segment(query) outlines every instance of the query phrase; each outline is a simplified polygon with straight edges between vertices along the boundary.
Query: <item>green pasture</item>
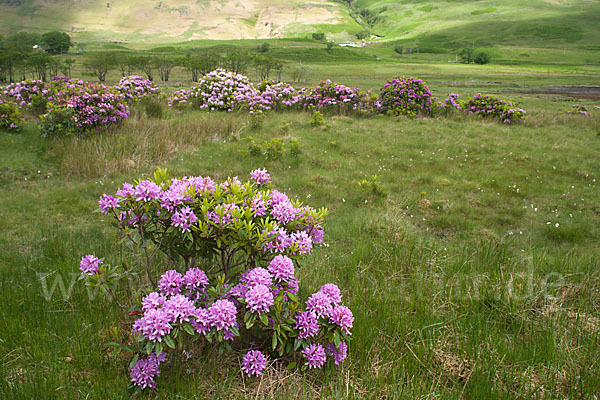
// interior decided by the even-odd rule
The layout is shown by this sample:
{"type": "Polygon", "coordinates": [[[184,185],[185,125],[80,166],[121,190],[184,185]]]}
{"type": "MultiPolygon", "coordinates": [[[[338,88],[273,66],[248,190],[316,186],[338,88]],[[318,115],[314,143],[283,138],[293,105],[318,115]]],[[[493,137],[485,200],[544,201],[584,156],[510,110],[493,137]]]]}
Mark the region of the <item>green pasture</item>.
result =
{"type": "MultiPolygon", "coordinates": [[[[251,128],[246,114],[166,111],[164,119],[149,119],[139,107],[125,124],[85,138],[40,139],[32,115],[21,134],[0,133],[0,379],[0,397],[13,399],[96,398],[128,398],[127,358],[115,354],[105,343],[122,340],[132,321],[99,292],[89,291],[77,280],[79,257],[92,252],[112,263],[135,261],[118,243],[109,219],[94,211],[99,195],[150,173],[158,166],[167,167],[173,176],[208,175],[220,180],[234,175],[246,180],[250,170],[265,166],[271,173],[275,187],[315,207],[327,207],[325,246],[316,249],[299,270],[303,297],[327,282],[337,282],[355,317],[349,360],[340,368],[300,374],[273,362],[262,379],[245,379],[239,372],[240,353],[219,356],[210,348],[197,347],[189,362],[175,356],[162,369],[157,389],[140,398],[180,399],[231,398],[430,398],[451,399],[592,398],[600,391],[599,336],[600,198],[600,120],[594,108],[600,102],[584,101],[594,116],[587,118],[564,114],[575,100],[559,96],[507,92],[517,84],[547,86],[558,83],[591,83],[597,75],[574,74],[558,68],[549,75],[541,68],[517,66],[470,66],[438,64],[360,62],[337,66],[330,63],[309,63],[310,83],[325,78],[373,89],[392,75],[406,73],[427,78],[436,95],[497,91],[529,111],[528,123],[512,126],[462,116],[416,119],[382,116],[365,118],[325,115],[325,127],[311,129],[309,113],[291,112],[269,114],[260,128],[251,128]],[[248,137],[261,142],[278,138],[287,144],[296,139],[302,147],[299,156],[286,152],[276,161],[248,153],[248,137]],[[358,182],[377,175],[378,193],[360,189],[358,182]]],[[[181,70],[166,91],[188,83],[181,70]]]]}

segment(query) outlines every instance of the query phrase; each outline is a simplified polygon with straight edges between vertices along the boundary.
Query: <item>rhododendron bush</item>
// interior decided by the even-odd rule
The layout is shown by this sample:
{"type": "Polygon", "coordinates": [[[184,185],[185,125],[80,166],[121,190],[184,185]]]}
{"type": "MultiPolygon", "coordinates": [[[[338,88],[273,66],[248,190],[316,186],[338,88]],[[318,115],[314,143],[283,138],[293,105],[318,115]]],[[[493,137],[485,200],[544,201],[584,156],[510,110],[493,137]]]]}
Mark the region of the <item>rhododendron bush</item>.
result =
{"type": "Polygon", "coordinates": [[[395,115],[403,115],[411,117],[418,117],[432,114],[435,101],[435,97],[423,81],[419,79],[411,77],[397,77],[388,81],[383,85],[378,103],[382,111],[391,113],[395,115]]]}
{"type": "Polygon", "coordinates": [[[191,107],[199,109],[204,109],[212,111],[232,111],[248,96],[254,95],[257,91],[246,76],[221,69],[218,69],[207,74],[200,78],[196,85],[190,89],[183,89],[175,92],[169,99],[169,106],[176,107],[191,107]]]}
{"type": "Polygon", "coordinates": [[[300,102],[305,108],[309,109],[313,108],[336,112],[342,114],[346,114],[353,111],[364,113],[373,111],[375,106],[375,99],[370,92],[364,92],[357,88],[351,88],[328,80],[322,82],[314,88],[304,88],[299,90],[300,102]]]}
{"type": "Polygon", "coordinates": [[[122,78],[114,88],[118,93],[122,94],[129,103],[135,102],[142,98],[159,94],[160,90],[153,82],[141,76],[128,76],[122,78]]]}
{"type": "Polygon", "coordinates": [[[112,124],[116,124],[125,120],[129,114],[129,109],[125,102],[124,95],[112,91],[106,86],[87,82],[85,85],[65,89],[55,93],[48,105],[48,112],[41,116],[40,134],[44,137],[68,135],[91,132],[93,129],[112,124]]]}
{"type": "Polygon", "coordinates": [[[269,110],[302,109],[317,108],[339,113],[346,113],[356,112],[362,114],[376,112],[376,96],[369,92],[365,92],[329,81],[324,81],[312,88],[302,88],[296,91],[289,83],[275,83],[266,79],[257,86],[251,83],[247,77],[221,69],[217,69],[200,78],[196,86],[189,89],[183,89],[176,92],[169,98],[169,106],[179,108],[189,107],[213,111],[220,111],[247,110],[252,114],[257,112],[261,113],[269,110]]]}
{"type": "Polygon", "coordinates": [[[582,104],[574,104],[571,108],[566,111],[567,114],[574,115],[578,115],[586,117],[590,117],[592,115],[591,114],[586,106],[582,104]]]}
{"type": "MultiPolygon", "coordinates": [[[[129,116],[129,108],[127,104],[135,102],[141,98],[158,95],[160,90],[150,81],[138,76],[125,77],[114,87],[57,76],[49,82],[45,82],[37,80],[28,80],[8,85],[2,91],[4,101],[25,110],[32,112],[42,114],[41,119],[40,132],[43,137],[60,136],[76,134],[85,134],[102,127],[114,124],[119,124],[129,116]]],[[[13,122],[13,131],[18,124],[13,122]]]]}
{"type": "Polygon", "coordinates": [[[461,103],[463,110],[471,114],[477,115],[486,118],[491,118],[496,119],[506,124],[524,122],[526,118],[527,112],[512,102],[500,99],[494,96],[478,94],[462,103],[461,103]]]}
{"type": "Polygon", "coordinates": [[[11,103],[7,103],[0,97],[0,127],[9,131],[15,132],[20,130],[23,122],[23,119],[19,111],[18,107],[11,103]]]}
{"type": "Polygon", "coordinates": [[[308,255],[323,239],[322,222],[328,210],[313,208],[291,199],[284,193],[272,188],[268,171],[259,169],[251,172],[251,180],[242,183],[236,176],[218,184],[209,177],[187,177],[172,180],[166,171],[158,169],[153,178],[125,184],[113,195],[104,194],[98,202],[102,213],[113,216],[124,243],[138,255],[139,265],[125,267],[113,266],[93,255],[84,255],[79,266],[87,285],[102,287],[116,303],[138,318],[131,320],[131,330],[126,343],[110,343],[115,347],[133,352],[130,365],[131,383],[139,389],[154,388],[162,365],[184,353],[189,355],[198,342],[214,346],[223,351],[243,351],[241,370],[249,376],[261,375],[269,360],[279,359],[305,369],[321,368],[328,360],[336,366],[345,360],[354,319],[351,311],[343,305],[340,289],[334,284],[325,284],[304,302],[298,296],[299,282],[296,273],[300,260],[308,255]],[[146,282],[131,299],[120,299],[114,287],[121,280],[138,274],[146,282]],[[243,349],[244,343],[252,343],[251,348],[243,349]]]}

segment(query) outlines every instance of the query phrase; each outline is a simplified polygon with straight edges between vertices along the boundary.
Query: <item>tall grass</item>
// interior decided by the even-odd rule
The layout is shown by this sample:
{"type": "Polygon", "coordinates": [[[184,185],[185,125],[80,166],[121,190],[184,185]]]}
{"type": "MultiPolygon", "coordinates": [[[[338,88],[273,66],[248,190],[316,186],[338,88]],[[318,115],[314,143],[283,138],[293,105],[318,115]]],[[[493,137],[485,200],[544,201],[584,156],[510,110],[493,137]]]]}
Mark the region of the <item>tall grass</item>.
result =
{"type": "Polygon", "coordinates": [[[197,148],[207,141],[220,140],[239,130],[246,123],[247,117],[242,114],[220,114],[216,116],[203,113],[190,113],[178,118],[166,119],[150,119],[138,114],[126,121],[122,126],[114,127],[86,137],[73,137],[54,140],[50,147],[53,156],[60,160],[60,169],[66,176],[78,178],[105,177],[109,175],[152,167],[172,158],[178,153],[185,153],[197,148]]]}
{"type": "Polygon", "coordinates": [[[247,115],[186,113],[163,120],[146,120],[135,116],[120,129],[87,138],[42,142],[29,125],[21,136],[3,136],[0,164],[15,176],[0,181],[0,305],[0,349],[0,398],[129,398],[127,360],[104,345],[123,338],[130,327],[99,293],[93,300],[84,286],[75,282],[80,255],[95,253],[113,264],[129,261],[105,216],[93,213],[98,196],[153,170],[155,164],[170,168],[172,176],[193,175],[246,178],[250,170],[263,166],[271,172],[275,185],[293,198],[331,209],[325,225],[325,243],[298,268],[303,297],[330,281],[338,283],[356,318],[349,358],[341,368],[306,373],[289,371],[274,361],[262,379],[244,380],[238,370],[240,356],[236,351],[223,357],[206,347],[196,347],[191,360],[174,357],[160,374],[158,390],[140,398],[299,398],[497,399],[534,398],[594,398],[600,391],[599,343],[600,265],[597,249],[600,232],[598,179],[600,143],[595,119],[562,115],[563,105],[528,97],[524,99],[531,118],[527,124],[510,126],[469,117],[414,119],[380,116],[368,119],[325,117],[325,129],[310,128],[310,113],[269,113],[260,129],[244,131],[247,115]],[[262,141],[291,136],[299,141],[303,152],[271,159],[248,152],[247,135],[262,141]],[[381,197],[361,190],[358,182],[375,174],[386,195],[381,197]],[[60,280],[73,289],[65,297],[60,286],[47,298],[44,291],[60,280]],[[45,179],[44,173],[58,164],[56,173],[45,179]],[[232,131],[243,140],[224,140],[232,131]]]}

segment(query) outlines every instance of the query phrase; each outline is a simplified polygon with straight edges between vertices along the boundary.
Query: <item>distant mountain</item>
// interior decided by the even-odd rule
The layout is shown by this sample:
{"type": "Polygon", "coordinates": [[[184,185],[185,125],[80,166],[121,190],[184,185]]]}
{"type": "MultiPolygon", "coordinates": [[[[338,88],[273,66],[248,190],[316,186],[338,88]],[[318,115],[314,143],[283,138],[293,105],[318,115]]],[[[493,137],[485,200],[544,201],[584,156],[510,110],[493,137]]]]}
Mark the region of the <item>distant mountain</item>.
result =
{"type": "Polygon", "coordinates": [[[473,43],[478,46],[498,44],[540,47],[574,46],[600,49],[600,4],[598,0],[506,0],[502,1],[438,0],[308,0],[199,0],[193,1],[171,0],[0,0],[0,31],[7,32],[20,30],[45,31],[54,29],[68,32],[78,41],[168,42],[198,39],[252,39],[308,36],[313,32],[325,32],[328,38],[340,41],[356,40],[355,35],[363,31],[367,38],[373,33],[385,40],[405,41],[433,51],[443,51],[473,43]]]}

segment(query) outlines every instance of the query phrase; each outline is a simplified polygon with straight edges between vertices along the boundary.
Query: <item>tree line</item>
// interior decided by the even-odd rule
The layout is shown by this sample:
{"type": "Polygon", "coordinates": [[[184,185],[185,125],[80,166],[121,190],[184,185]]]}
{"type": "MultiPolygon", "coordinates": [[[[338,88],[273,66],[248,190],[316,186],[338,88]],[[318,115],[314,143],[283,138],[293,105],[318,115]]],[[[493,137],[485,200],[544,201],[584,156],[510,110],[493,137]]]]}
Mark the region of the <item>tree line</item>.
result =
{"type": "Polygon", "coordinates": [[[100,82],[104,82],[108,73],[116,69],[123,77],[139,73],[143,74],[151,81],[158,79],[162,81],[169,81],[173,68],[182,66],[189,74],[192,81],[196,81],[205,74],[218,68],[224,68],[235,73],[246,74],[249,70],[254,69],[259,80],[263,80],[275,76],[275,80],[280,80],[284,65],[281,61],[264,53],[258,54],[241,51],[234,51],[223,54],[214,51],[196,50],[183,56],[160,55],[150,56],[139,55],[122,52],[98,52],[87,56],[83,64],[90,73],[97,77],[100,82]]]}
{"type": "Polygon", "coordinates": [[[13,33],[5,37],[0,34],[0,82],[12,82],[25,79],[29,76],[33,79],[46,80],[48,75],[58,75],[59,69],[62,73],[69,74],[74,60],[70,59],[57,60],[53,55],[66,53],[72,45],[69,35],[63,32],[52,31],[41,34],[26,32],[13,33]]]}

